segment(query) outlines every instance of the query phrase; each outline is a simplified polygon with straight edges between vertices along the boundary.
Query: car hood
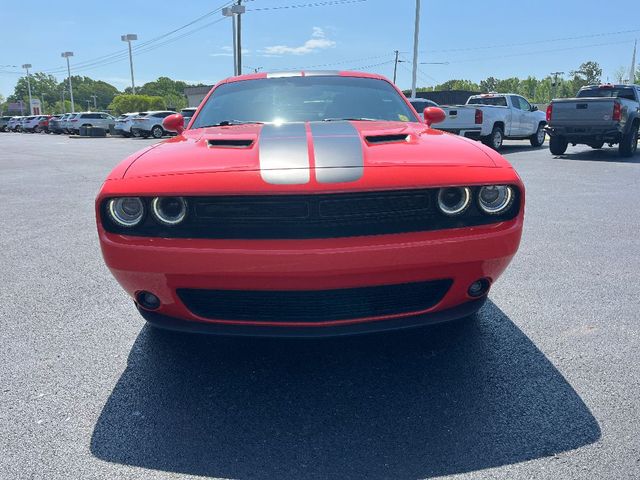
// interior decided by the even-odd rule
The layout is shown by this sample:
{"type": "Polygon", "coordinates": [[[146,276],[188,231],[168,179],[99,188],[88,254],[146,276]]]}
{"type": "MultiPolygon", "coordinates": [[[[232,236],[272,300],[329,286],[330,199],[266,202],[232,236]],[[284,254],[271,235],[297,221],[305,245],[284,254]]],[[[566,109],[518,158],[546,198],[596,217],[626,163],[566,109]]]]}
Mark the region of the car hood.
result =
{"type": "Polygon", "coordinates": [[[189,130],[150,149],[134,161],[126,171],[126,178],[178,174],[209,173],[248,171],[270,171],[278,176],[276,172],[336,169],[365,169],[375,167],[464,166],[473,167],[494,167],[495,163],[482,146],[476,142],[428,128],[424,124],[401,122],[340,121],[336,122],[311,122],[278,126],[257,124],[214,127],[189,130]]]}

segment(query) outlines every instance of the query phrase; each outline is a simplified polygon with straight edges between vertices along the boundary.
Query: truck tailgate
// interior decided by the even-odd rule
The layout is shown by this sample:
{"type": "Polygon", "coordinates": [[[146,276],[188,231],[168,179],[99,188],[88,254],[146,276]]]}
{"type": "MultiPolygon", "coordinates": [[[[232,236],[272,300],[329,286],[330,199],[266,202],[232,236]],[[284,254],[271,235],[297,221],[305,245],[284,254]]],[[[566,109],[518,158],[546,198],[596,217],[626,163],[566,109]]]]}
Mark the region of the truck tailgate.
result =
{"type": "Polygon", "coordinates": [[[444,121],[437,124],[435,128],[442,130],[456,130],[477,129],[481,127],[481,125],[475,123],[475,107],[461,106],[441,107],[445,113],[446,117],[444,121]]]}
{"type": "Polygon", "coordinates": [[[615,123],[612,118],[615,99],[611,98],[580,98],[574,99],[553,100],[553,108],[551,121],[549,122],[551,126],[577,126],[612,125],[615,123]]]}

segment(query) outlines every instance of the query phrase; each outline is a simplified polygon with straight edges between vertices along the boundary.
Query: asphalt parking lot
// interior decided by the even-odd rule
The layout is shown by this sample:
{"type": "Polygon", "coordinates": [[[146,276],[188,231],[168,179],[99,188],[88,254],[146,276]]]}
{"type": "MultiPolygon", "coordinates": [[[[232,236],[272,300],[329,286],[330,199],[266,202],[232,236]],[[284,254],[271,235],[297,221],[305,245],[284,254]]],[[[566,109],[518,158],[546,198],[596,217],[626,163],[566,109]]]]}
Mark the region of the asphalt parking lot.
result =
{"type": "Polygon", "coordinates": [[[494,289],[475,322],[450,324],[399,333],[313,341],[198,337],[152,331],[144,323],[102,262],[95,230],[93,199],[107,173],[125,155],[154,142],[140,139],[70,139],[62,136],[0,134],[0,379],[0,479],[84,479],[209,477],[243,479],[410,479],[431,478],[640,479],[640,208],[640,155],[621,160],[614,149],[569,148],[567,155],[554,159],[546,148],[532,149],[523,142],[511,142],[503,152],[520,173],[528,189],[525,230],[519,254],[494,289]]]}

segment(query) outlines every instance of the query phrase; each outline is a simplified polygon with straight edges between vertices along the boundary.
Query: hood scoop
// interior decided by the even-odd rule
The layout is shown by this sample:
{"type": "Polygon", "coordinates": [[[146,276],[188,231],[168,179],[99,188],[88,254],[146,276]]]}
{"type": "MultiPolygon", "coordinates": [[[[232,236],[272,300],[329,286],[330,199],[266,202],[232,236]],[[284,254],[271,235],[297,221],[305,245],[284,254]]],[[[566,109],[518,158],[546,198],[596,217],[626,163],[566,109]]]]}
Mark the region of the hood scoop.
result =
{"type": "Polygon", "coordinates": [[[366,141],[370,144],[376,144],[397,143],[406,142],[410,139],[408,134],[383,134],[381,135],[370,135],[365,137],[366,141]]]}
{"type": "Polygon", "coordinates": [[[249,148],[253,144],[254,140],[252,139],[237,139],[230,138],[226,139],[208,139],[207,142],[208,146],[214,148],[249,148]]]}

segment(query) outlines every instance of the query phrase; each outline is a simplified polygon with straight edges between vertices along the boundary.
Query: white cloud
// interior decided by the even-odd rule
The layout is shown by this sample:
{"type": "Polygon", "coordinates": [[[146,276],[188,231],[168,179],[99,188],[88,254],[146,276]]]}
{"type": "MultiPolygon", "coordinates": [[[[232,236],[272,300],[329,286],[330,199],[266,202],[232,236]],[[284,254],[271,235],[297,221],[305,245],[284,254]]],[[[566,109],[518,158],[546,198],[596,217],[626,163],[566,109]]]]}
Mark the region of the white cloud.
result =
{"type": "Polygon", "coordinates": [[[335,46],[336,42],[327,38],[323,29],[319,27],[313,27],[313,28],[310,40],[305,41],[303,45],[295,47],[283,45],[268,46],[261,51],[266,56],[289,55],[304,55],[312,53],[318,50],[330,48],[335,46]]]}

